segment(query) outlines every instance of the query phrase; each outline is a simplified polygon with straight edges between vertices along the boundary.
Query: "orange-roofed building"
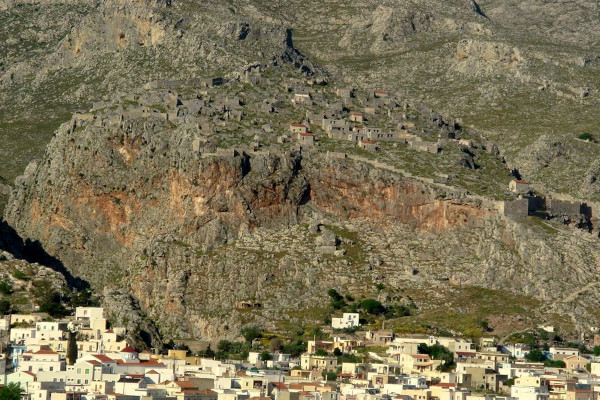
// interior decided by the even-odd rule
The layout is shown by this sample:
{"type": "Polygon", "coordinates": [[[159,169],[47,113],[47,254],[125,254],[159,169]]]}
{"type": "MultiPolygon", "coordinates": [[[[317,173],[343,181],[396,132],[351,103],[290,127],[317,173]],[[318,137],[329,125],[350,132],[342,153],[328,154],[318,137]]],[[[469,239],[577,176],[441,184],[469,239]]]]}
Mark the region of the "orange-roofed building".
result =
{"type": "Polygon", "coordinates": [[[302,124],[290,123],[290,132],[293,133],[307,133],[309,129],[308,125],[302,124]]]}
{"type": "Polygon", "coordinates": [[[305,145],[311,146],[314,145],[315,139],[315,135],[311,133],[305,132],[303,133],[298,133],[297,135],[297,139],[300,144],[305,145]]]}

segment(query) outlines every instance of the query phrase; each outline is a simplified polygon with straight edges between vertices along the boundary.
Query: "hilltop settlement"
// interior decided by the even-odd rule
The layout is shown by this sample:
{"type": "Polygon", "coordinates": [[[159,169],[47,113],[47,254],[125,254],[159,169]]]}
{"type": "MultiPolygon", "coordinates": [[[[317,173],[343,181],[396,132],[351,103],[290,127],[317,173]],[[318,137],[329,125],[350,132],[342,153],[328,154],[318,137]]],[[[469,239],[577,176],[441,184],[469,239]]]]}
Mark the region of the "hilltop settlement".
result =
{"type": "Polygon", "coordinates": [[[313,339],[284,346],[278,336],[268,337],[253,327],[244,329],[238,342],[219,341],[214,352],[210,344],[194,353],[185,345],[169,349],[166,354],[138,350],[124,340],[125,328],[109,327],[102,307],[77,307],[74,316],[56,320],[43,313],[5,315],[0,321],[3,343],[7,349],[0,362],[2,390],[21,390],[21,398],[33,400],[333,400],[594,400],[600,391],[600,335],[594,335],[593,342],[576,344],[562,342],[553,326],[542,326],[531,332],[510,335],[509,340],[498,341],[493,337],[482,337],[476,342],[460,337],[425,335],[399,335],[390,330],[360,330],[360,313],[344,313],[341,317],[332,319],[330,327],[314,333],[313,339]]]}

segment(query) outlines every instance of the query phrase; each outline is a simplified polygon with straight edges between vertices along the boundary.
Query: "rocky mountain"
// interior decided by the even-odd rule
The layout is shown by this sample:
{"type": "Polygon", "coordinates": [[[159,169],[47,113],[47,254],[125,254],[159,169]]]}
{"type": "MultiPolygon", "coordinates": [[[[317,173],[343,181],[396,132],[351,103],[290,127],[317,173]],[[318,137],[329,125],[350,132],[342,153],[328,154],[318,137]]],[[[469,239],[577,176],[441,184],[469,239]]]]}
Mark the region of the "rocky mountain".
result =
{"type": "Polygon", "coordinates": [[[452,0],[321,3],[310,0],[206,2],[179,0],[44,1],[36,3],[0,1],[0,38],[10,45],[0,48],[0,129],[7,142],[0,147],[10,161],[4,174],[8,182],[17,175],[4,217],[20,236],[36,242],[72,274],[92,284],[118,323],[139,328],[136,337],[159,344],[162,339],[236,337],[243,325],[256,324],[273,331],[288,331],[296,326],[322,322],[329,314],[327,290],[332,287],[358,298],[377,297],[386,304],[414,306],[412,315],[390,321],[399,329],[418,329],[427,324],[468,333],[483,319],[491,319],[498,333],[547,322],[569,332],[596,326],[598,230],[595,212],[599,194],[597,180],[597,64],[592,48],[600,33],[593,23],[599,5],[585,0],[570,3],[452,0]],[[419,152],[402,143],[383,143],[376,154],[357,148],[354,143],[332,139],[316,127],[317,146],[299,149],[288,125],[333,110],[340,114],[372,108],[367,125],[403,131],[440,145],[440,153],[419,152]],[[542,198],[576,198],[592,206],[590,216],[563,215],[553,219],[505,216],[498,205],[515,198],[505,192],[514,175],[530,180],[542,198]],[[353,100],[343,100],[335,90],[348,85],[356,90],[353,100]],[[310,105],[292,102],[298,93],[311,93],[310,105]],[[389,99],[372,98],[373,89],[387,89],[389,99]]]}

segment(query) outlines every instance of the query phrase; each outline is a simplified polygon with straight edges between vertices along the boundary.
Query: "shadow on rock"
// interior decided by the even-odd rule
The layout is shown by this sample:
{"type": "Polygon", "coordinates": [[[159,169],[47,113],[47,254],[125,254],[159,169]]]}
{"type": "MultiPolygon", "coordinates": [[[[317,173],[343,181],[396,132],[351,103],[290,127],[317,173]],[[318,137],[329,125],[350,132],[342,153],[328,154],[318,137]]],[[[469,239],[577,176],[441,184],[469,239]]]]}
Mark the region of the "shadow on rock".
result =
{"type": "Polygon", "coordinates": [[[90,287],[88,282],[72,275],[65,267],[61,261],[55,257],[47,253],[40,242],[21,238],[17,232],[7,222],[0,218],[0,250],[8,251],[16,257],[31,263],[37,263],[50,268],[62,274],[66,279],[69,285],[79,290],[85,289],[90,287]]]}

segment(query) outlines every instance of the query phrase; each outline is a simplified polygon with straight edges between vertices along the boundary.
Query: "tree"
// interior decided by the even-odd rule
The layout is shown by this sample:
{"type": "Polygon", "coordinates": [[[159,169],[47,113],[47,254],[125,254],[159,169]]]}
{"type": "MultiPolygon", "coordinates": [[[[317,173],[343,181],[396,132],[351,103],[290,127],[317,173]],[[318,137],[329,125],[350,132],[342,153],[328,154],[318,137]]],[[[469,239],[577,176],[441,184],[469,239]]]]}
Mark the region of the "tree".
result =
{"type": "Polygon", "coordinates": [[[94,306],[98,305],[98,300],[93,299],[91,290],[86,288],[80,291],[77,291],[72,294],[70,298],[70,305],[73,309],[79,306],[94,306]]]}
{"type": "Polygon", "coordinates": [[[333,352],[333,355],[337,357],[341,356],[342,354],[342,352],[339,348],[335,348],[333,352]]]}
{"type": "Polygon", "coordinates": [[[284,344],[283,347],[282,351],[287,354],[290,354],[292,358],[293,357],[297,357],[307,350],[307,344],[303,341],[299,339],[299,340],[294,341],[284,344]]]}
{"type": "Polygon", "coordinates": [[[232,348],[233,344],[232,342],[223,339],[218,342],[217,349],[220,352],[230,352],[232,348]]]}
{"type": "Polygon", "coordinates": [[[488,321],[484,320],[483,320],[479,322],[479,324],[481,328],[484,332],[487,332],[489,329],[489,325],[488,321]]]}
{"type": "Polygon", "coordinates": [[[53,317],[60,318],[64,317],[69,314],[65,307],[61,304],[57,302],[48,302],[50,303],[45,303],[40,306],[40,311],[48,313],[49,315],[53,317]]]}
{"type": "Polygon", "coordinates": [[[337,373],[333,371],[326,372],[324,371],[323,370],[322,375],[327,381],[335,381],[337,378],[337,373]]]}
{"type": "Polygon", "coordinates": [[[11,306],[10,301],[9,301],[5,299],[1,299],[0,302],[0,314],[8,314],[10,311],[11,306]]]}
{"type": "Polygon", "coordinates": [[[20,400],[21,396],[24,392],[23,387],[22,389],[19,383],[12,382],[0,388],[0,399],[5,400],[20,400]]]}
{"type": "Polygon", "coordinates": [[[210,343],[204,353],[204,355],[208,358],[213,358],[215,357],[215,353],[211,348],[210,343]]]}
{"type": "Polygon", "coordinates": [[[531,362],[542,362],[546,361],[547,357],[539,350],[538,349],[534,349],[530,351],[525,355],[526,359],[531,362]]]}
{"type": "Polygon", "coordinates": [[[273,353],[280,351],[282,348],[283,343],[281,339],[279,338],[274,338],[269,341],[269,350],[273,353]]]}
{"type": "Polygon", "coordinates": [[[246,327],[241,329],[241,333],[244,338],[247,342],[252,342],[253,340],[262,337],[261,332],[259,328],[255,326],[249,326],[251,327],[246,327]]]}
{"type": "Polygon", "coordinates": [[[75,332],[69,331],[69,337],[68,341],[67,354],[66,354],[68,365],[73,365],[77,359],[78,355],[78,351],[77,347],[76,336],[75,332]]]}
{"type": "Polygon", "coordinates": [[[594,346],[593,350],[593,354],[596,356],[600,356],[600,346],[594,346]]]}
{"type": "Polygon", "coordinates": [[[383,304],[378,301],[373,299],[366,299],[361,302],[361,308],[367,312],[368,314],[375,315],[379,315],[385,312],[386,310],[385,306],[381,305],[383,304]]]}
{"type": "Polygon", "coordinates": [[[272,360],[272,358],[271,354],[267,351],[263,351],[260,356],[261,357],[261,361],[265,361],[272,360]]]}
{"type": "Polygon", "coordinates": [[[326,350],[322,349],[319,349],[315,351],[315,355],[320,356],[327,356],[328,354],[326,350]]]}
{"type": "Polygon", "coordinates": [[[430,355],[432,359],[441,360],[444,362],[436,368],[440,371],[445,372],[452,370],[455,366],[454,358],[454,354],[445,347],[441,345],[436,344],[431,346],[426,345],[425,343],[418,344],[418,349],[419,353],[424,354],[430,355]]]}

